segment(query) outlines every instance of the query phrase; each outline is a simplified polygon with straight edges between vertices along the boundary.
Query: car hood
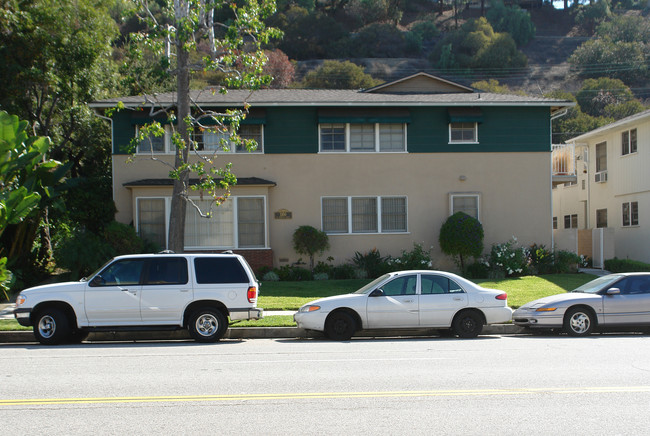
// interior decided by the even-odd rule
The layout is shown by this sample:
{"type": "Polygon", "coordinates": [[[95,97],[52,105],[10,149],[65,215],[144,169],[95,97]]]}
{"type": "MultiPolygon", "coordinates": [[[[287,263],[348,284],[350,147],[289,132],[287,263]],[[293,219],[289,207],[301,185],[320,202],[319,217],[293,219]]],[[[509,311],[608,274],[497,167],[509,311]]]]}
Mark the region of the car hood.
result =
{"type": "Polygon", "coordinates": [[[73,291],[82,290],[86,288],[87,282],[82,282],[79,281],[75,282],[66,282],[51,284],[42,285],[26,289],[20,292],[26,294],[36,294],[53,292],[68,291],[73,291]]]}
{"type": "Polygon", "coordinates": [[[597,294],[591,294],[576,292],[577,293],[569,292],[570,293],[559,294],[546,297],[527,303],[520,308],[523,309],[538,308],[547,305],[553,305],[577,302],[585,302],[583,303],[600,301],[603,298],[597,294]]]}
{"type": "Polygon", "coordinates": [[[336,307],[345,306],[350,306],[358,304],[363,301],[368,297],[366,294],[352,294],[346,294],[327,297],[315,300],[308,303],[302,306],[309,305],[318,305],[325,309],[336,307]]]}

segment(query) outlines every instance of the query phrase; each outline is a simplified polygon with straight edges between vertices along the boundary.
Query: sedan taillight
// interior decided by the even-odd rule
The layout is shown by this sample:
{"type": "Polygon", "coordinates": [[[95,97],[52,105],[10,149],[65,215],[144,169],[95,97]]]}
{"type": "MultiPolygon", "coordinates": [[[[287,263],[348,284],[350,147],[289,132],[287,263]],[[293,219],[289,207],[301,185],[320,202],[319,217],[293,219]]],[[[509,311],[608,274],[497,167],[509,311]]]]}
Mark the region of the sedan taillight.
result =
{"type": "Polygon", "coordinates": [[[507,300],[507,293],[503,293],[498,295],[495,297],[497,300],[507,300]]]}
{"type": "Polygon", "coordinates": [[[257,297],[257,288],[253,286],[252,286],[250,287],[249,287],[247,292],[247,296],[249,303],[254,303],[257,297]]]}

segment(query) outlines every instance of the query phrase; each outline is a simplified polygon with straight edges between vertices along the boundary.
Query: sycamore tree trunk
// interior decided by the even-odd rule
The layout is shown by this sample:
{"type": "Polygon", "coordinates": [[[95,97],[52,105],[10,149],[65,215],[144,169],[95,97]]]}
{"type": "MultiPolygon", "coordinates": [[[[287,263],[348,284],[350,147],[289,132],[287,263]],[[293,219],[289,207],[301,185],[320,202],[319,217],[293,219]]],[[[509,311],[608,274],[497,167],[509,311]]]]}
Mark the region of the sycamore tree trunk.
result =
{"type": "MultiPolygon", "coordinates": [[[[189,65],[189,52],[184,46],[184,41],[177,36],[176,42],[177,56],[177,131],[186,146],[179,150],[176,146],[175,157],[175,168],[180,168],[188,162],[190,143],[189,132],[186,120],[190,118],[190,88],[189,65]]],[[[184,251],[185,222],[187,202],[183,196],[189,183],[190,170],[183,170],[174,181],[170,216],[168,249],[179,253],[184,251]]],[[[187,7],[184,1],[180,1],[181,6],[177,8],[177,14],[183,14],[183,7],[187,7]]]]}

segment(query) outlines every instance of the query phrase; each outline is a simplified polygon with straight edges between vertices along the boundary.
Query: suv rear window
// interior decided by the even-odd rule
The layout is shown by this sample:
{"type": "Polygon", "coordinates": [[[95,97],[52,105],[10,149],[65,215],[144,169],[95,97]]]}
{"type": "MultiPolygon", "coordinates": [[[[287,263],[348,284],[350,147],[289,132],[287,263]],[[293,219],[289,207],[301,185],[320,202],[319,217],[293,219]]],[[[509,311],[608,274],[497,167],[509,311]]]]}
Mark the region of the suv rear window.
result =
{"type": "Polygon", "coordinates": [[[199,284],[238,283],[249,283],[249,279],[243,267],[237,258],[229,257],[216,257],[212,258],[196,258],[194,261],[196,276],[196,282],[199,284]]]}

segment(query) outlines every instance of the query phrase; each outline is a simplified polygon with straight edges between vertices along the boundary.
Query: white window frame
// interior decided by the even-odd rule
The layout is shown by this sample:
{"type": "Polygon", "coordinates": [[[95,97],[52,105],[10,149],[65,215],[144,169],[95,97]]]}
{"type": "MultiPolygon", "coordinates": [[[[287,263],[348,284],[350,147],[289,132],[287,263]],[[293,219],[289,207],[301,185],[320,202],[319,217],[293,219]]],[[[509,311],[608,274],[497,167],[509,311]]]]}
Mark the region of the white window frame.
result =
{"type": "Polygon", "coordinates": [[[351,153],[355,154],[380,153],[408,153],[407,130],[407,123],[399,123],[401,122],[390,123],[384,122],[386,123],[319,123],[318,126],[319,153],[327,154],[338,153],[351,153]],[[374,149],[370,150],[351,150],[351,125],[353,124],[374,125],[374,149]],[[323,150],[322,137],[322,131],[321,129],[324,124],[330,125],[341,124],[345,125],[344,132],[345,140],[345,146],[344,150],[323,150]],[[380,137],[381,125],[400,124],[403,128],[403,133],[402,137],[403,141],[403,148],[400,150],[381,150],[380,137]]]}
{"type": "Polygon", "coordinates": [[[458,197],[471,197],[476,198],[477,210],[477,219],[481,222],[481,197],[480,193],[474,192],[454,192],[449,194],[449,216],[454,215],[454,199],[458,197]]]}
{"type": "Polygon", "coordinates": [[[638,132],[637,128],[633,128],[621,132],[621,156],[627,156],[638,153],[638,132]],[[627,144],[624,140],[624,137],[627,133],[627,144]],[[635,137],[634,142],[632,141],[632,131],[635,137]],[[632,144],[634,143],[634,150],[632,150],[632,144]]]}
{"type": "MultiPolygon", "coordinates": [[[[171,140],[171,134],[169,125],[163,125],[163,127],[165,132],[163,136],[164,150],[161,152],[157,151],[153,151],[154,155],[168,154],[172,153],[170,144],[171,140]]],[[[135,154],[138,155],[151,155],[152,151],[139,151],[140,142],[136,145],[135,154]]],[[[136,125],[136,137],[140,134],[139,130],[144,126],[136,125]]]]}
{"type": "MultiPolygon", "coordinates": [[[[250,152],[244,148],[241,150],[237,150],[237,148],[233,142],[229,140],[228,150],[226,151],[220,148],[214,149],[204,150],[198,150],[197,153],[202,154],[213,154],[217,153],[224,154],[263,154],[264,142],[264,124],[240,124],[240,136],[241,134],[241,128],[244,126],[259,126],[260,130],[259,137],[260,135],[260,141],[258,141],[257,148],[255,151],[250,152]]],[[[203,132],[197,132],[195,127],[195,132],[192,136],[192,140],[196,141],[195,135],[203,132]]],[[[228,134],[232,135],[231,129],[228,129],[228,134]]],[[[203,130],[210,130],[208,127],[203,130]]]]}
{"type": "Polygon", "coordinates": [[[450,122],[448,125],[448,134],[449,144],[479,144],[478,131],[478,124],[480,123],[474,122],[450,122]],[[473,124],[473,129],[474,131],[473,136],[473,140],[470,141],[466,140],[452,140],[452,124],[473,124]]]}
{"type": "Polygon", "coordinates": [[[638,201],[629,201],[627,202],[623,202],[621,211],[622,213],[622,221],[621,223],[623,228],[638,227],[639,225],[639,210],[638,201]],[[636,205],[636,211],[637,217],[635,224],[632,219],[633,217],[633,210],[632,208],[633,204],[636,205]],[[626,204],[628,208],[627,215],[628,224],[625,224],[625,220],[626,216],[624,214],[626,204]]]}
{"type": "Polygon", "coordinates": [[[404,195],[383,195],[379,196],[365,195],[360,195],[356,196],[321,196],[321,229],[325,229],[323,215],[323,201],[329,199],[345,199],[347,202],[347,232],[330,232],[324,230],[327,234],[332,236],[339,235],[384,235],[409,234],[408,217],[409,217],[408,208],[408,197],[404,195]],[[377,206],[376,212],[377,216],[377,231],[369,232],[352,232],[353,224],[352,203],[353,199],[375,199],[377,206]],[[403,198],[405,202],[405,230],[400,230],[384,231],[382,223],[382,199],[386,198],[403,198]]]}
{"type": "MultiPolygon", "coordinates": [[[[185,246],[185,250],[219,250],[226,249],[251,250],[268,249],[269,243],[269,230],[268,207],[268,200],[266,195],[241,195],[239,196],[231,196],[227,201],[233,201],[233,220],[234,224],[233,231],[233,246],[185,246]],[[239,223],[237,203],[239,198],[254,198],[263,200],[264,230],[264,245],[253,247],[239,247],[239,223]]],[[[139,232],[139,199],[165,199],[165,233],[166,249],[169,245],[168,237],[169,229],[169,223],[171,211],[171,197],[165,196],[138,196],[135,200],[136,205],[135,224],[136,231],[139,232]]],[[[187,205],[188,209],[193,206],[187,205]]],[[[198,197],[192,199],[198,200],[198,197]]]]}

